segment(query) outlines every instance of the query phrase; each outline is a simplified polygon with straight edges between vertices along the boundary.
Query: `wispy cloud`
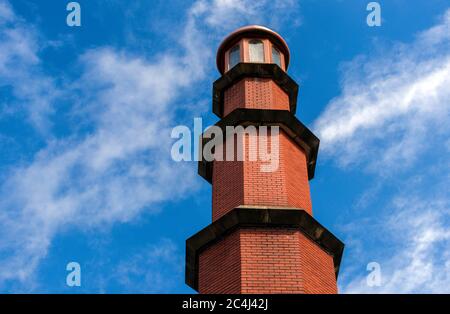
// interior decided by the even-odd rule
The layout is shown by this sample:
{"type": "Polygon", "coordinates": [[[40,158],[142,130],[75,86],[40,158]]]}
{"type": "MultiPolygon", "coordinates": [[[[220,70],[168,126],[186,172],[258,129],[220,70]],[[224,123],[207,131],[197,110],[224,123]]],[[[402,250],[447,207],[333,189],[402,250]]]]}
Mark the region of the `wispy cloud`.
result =
{"type": "MultiPolygon", "coordinates": [[[[195,187],[195,174],[187,164],[174,165],[169,158],[170,124],[172,113],[170,106],[178,96],[181,88],[196,81],[194,68],[183,61],[186,55],[177,56],[173,55],[162,56],[155,62],[106,48],[86,52],[79,60],[84,70],[82,76],[74,85],[86,99],[79,100],[88,108],[89,119],[93,121],[93,131],[86,134],[74,134],[69,138],[52,142],[37,154],[30,165],[16,169],[3,185],[1,191],[1,240],[0,281],[17,278],[23,280],[29,276],[46,253],[54,235],[68,225],[76,225],[83,228],[105,225],[115,222],[127,222],[143,211],[157,211],[159,207],[156,203],[173,198],[174,194],[170,187],[177,186],[177,196],[195,187]]],[[[15,69],[5,67],[5,72],[13,73],[15,69]]],[[[41,78],[35,77],[36,82],[41,78]]]]}
{"type": "Polygon", "coordinates": [[[248,0],[212,0],[214,1],[199,0],[193,6],[191,10],[192,14],[196,16],[203,16],[206,24],[211,28],[218,29],[222,32],[230,31],[233,28],[247,24],[263,24],[268,26],[277,28],[283,26],[288,21],[293,25],[300,25],[301,21],[299,14],[299,5],[298,1],[290,0],[277,0],[273,1],[265,0],[256,1],[248,0]]]}
{"type": "Polygon", "coordinates": [[[114,275],[109,279],[121,287],[121,290],[129,293],[170,293],[179,283],[183,281],[184,270],[183,266],[184,258],[172,240],[164,239],[161,241],[144,248],[126,259],[119,262],[112,273],[114,275]]]}
{"type": "Polygon", "coordinates": [[[364,260],[351,255],[349,258],[355,258],[352,263],[360,263],[360,273],[356,271],[345,275],[341,292],[346,293],[448,293],[450,278],[450,230],[448,226],[450,222],[450,202],[445,196],[431,200],[423,200],[417,197],[409,197],[404,195],[394,199],[385,212],[381,213],[378,221],[364,224],[354,223],[351,228],[347,228],[347,237],[361,237],[361,233],[368,233],[378,238],[377,245],[382,246],[371,253],[374,261],[379,263],[381,267],[381,286],[375,286],[371,287],[367,285],[364,260]],[[385,216],[391,216],[384,221],[385,216]]]}
{"type": "Polygon", "coordinates": [[[41,60],[38,54],[41,47],[38,42],[38,35],[36,30],[19,17],[15,15],[11,6],[8,2],[2,0],[0,3],[0,88],[10,91],[13,97],[8,97],[4,102],[0,102],[0,120],[6,118],[10,115],[25,110],[29,120],[38,131],[42,133],[48,133],[48,115],[53,112],[52,103],[59,93],[59,91],[51,77],[47,76],[43,73],[41,60]]]}
{"type": "Polygon", "coordinates": [[[450,113],[450,9],[441,18],[438,24],[417,35],[412,43],[397,43],[392,47],[378,47],[379,54],[358,57],[343,67],[342,94],[331,101],[314,126],[321,138],[322,153],[325,158],[334,160],[344,169],[350,166],[365,170],[373,184],[357,203],[358,210],[350,213],[353,221],[344,226],[347,241],[346,270],[341,277],[341,292],[382,292],[399,293],[422,292],[447,292],[450,285],[448,255],[450,244],[450,198],[448,194],[448,182],[450,171],[448,160],[450,133],[449,121],[450,113]],[[369,287],[366,283],[366,264],[371,261],[379,262],[382,272],[382,287],[369,287]]]}
{"type": "MultiPolygon", "coordinates": [[[[102,47],[83,52],[79,59],[80,76],[64,87],[54,87],[54,81],[39,70],[42,61],[39,56],[39,48],[45,44],[33,27],[23,24],[7,2],[0,0],[0,34],[5,34],[7,46],[0,50],[0,70],[5,78],[0,83],[14,90],[14,101],[19,103],[41,99],[44,103],[30,103],[31,112],[48,113],[56,101],[52,92],[64,89],[66,95],[75,95],[79,98],[69,98],[73,103],[69,110],[77,115],[79,123],[87,124],[86,130],[76,130],[65,137],[49,141],[48,145],[37,153],[29,164],[15,167],[0,188],[0,290],[9,282],[27,282],[48,252],[54,237],[68,228],[100,228],[137,219],[142,212],[157,212],[163,202],[174,199],[173,186],[177,187],[177,194],[181,197],[196,188],[196,175],[190,165],[173,163],[170,158],[170,129],[173,125],[175,110],[179,109],[191,86],[200,84],[209,70],[205,58],[212,58],[211,33],[216,37],[223,35],[207,22],[212,14],[211,6],[221,6],[225,3],[198,1],[187,13],[184,21],[185,29],[175,49],[160,52],[150,58],[111,47],[102,47]],[[24,90],[24,86],[34,86],[37,91],[24,90]],[[198,11],[201,2],[204,11],[198,11]],[[26,85],[17,85],[23,79],[26,85]],[[18,73],[15,64],[20,64],[18,73]]],[[[237,21],[247,21],[246,12],[239,12],[237,21]]],[[[130,274],[123,271],[123,278],[130,274]]]]}
{"type": "Polygon", "coordinates": [[[440,24],[418,35],[417,39],[411,44],[397,44],[394,48],[380,49],[380,55],[373,57],[362,56],[346,65],[341,95],[331,101],[326,110],[314,124],[322,141],[322,148],[325,153],[337,159],[341,165],[360,163],[377,172],[403,168],[410,165],[426,153],[436,136],[448,137],[449,131],[448,121],[450,106],[450,56],[449,52],[450,42],[450,10],[444,15],[440,24]]]}

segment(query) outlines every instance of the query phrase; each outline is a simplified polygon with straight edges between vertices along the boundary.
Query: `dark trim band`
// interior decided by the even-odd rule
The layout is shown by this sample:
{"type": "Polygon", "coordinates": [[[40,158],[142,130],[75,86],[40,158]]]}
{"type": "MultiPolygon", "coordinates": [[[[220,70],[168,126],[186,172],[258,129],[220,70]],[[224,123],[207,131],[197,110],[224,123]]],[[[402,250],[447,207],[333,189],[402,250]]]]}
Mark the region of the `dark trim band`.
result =
{"type": "MultiPolygon", "coordinates": [[[[292,140],[298,144],[305,152],[307,157],[308,179],[311,180],[314,176],[320,140],[303,124],[290,112],[286,110],[247,109],[236,109],[224,118],[219,121],[215,125],[220,127],[225,135],[226,126],[249,125],[253,125],[257,126],[264,125],[277,125],[290,136],[292,140]]],[[[201,159],[198,163],[198,174],[210,183],[212,182],[213,162],[201,159]]],[[[202,142],[199,148],[203,150],[204,145],[212,139],[202,137],[202,142]]]]}
{"type": "Polygon", "coordinates": [[[186,240],[186,259],[185,280],[187,285],[198,291],[199,254],[206,248],[227,235],[237,228],[250,227],[270,228],[275,227],[297,228],[329,254],[333,257],[334,267],[336,278],[338,277],[339,269],[344,247],[343,243],[305,211],[301,209],[286,209],[239,207],[233,210],[211,224],[186,240]]]}
{"type": "Polygon", "coordinates": [[[224,91],[244,77],[265,78],[271,78],[282,90],[288,94],[289,98],[290,111],[295,114],[297,105],[298,85],[292,78],[276,64],[254,63],[240,63],[228,71],[213,83],[213,111],[219,118],[223,118],[224,96],[224,91]]]}

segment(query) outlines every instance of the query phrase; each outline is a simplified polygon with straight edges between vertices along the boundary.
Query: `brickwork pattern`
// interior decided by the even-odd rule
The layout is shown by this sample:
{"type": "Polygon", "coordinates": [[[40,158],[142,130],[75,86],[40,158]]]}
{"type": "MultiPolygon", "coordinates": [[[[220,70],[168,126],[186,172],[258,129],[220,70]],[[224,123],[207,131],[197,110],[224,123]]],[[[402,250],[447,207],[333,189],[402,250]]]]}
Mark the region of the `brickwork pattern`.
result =
{"type": "MultiPolygon", "coordinates": [[[[252,142],[250,138],[255,135],[244,135],[246,140],[242,141],[246,161],[214,161],[212,187],[213,197],[212,205],[213,222],[240,205],[254,205],[301,208],[312,215],[312,208],[308,178],[306,156],[303,150],[289,138],[287,134],[280,129],[279,136],[279,154],[278,169],[273,172],[261,172],[261,165],[268,165],[268,161],[250,161],[250,151],[258,148],[249,143],[257,143],[261,135],[256,135],[252,142]]],[[[266,137],[266,145],[270,149],[271,139],[270,132],[266,137]]]]}
{"type": "Polygon", "coordinates": [[[337,293],[337,287],[334,272],[333,258],[300,231],[295,229],[269,228],[242,228],[233,232],[214,245],[208,248],[200,254],[199,287],[200,293],[288,293],[306,293],[329,294],[337,293]]]}
{"type": "Polygon", "coordinates": [[[216,293],[241,293],[241,277],[240,238],[240,232],[234,232],[214,245],[208,248],[199,255],[199,281],[198,285],[200,293],[207,293],[211,294],[216,293]]]}
{"type": "Polygon", "coordinates": [[[224,92],[224,117],[234,110],[238,108],[269,109],[289,110],[289,97],[272,79],[254,78],[244,78],[233,85],[224,92]]]}

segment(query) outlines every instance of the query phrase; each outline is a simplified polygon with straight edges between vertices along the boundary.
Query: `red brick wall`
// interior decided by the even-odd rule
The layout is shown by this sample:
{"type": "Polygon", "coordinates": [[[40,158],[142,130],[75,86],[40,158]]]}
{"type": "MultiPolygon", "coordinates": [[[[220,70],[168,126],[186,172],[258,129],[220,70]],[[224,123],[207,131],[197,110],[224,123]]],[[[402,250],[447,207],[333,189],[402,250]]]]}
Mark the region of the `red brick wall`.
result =
{"type": "Polygon", "coordinates": [[[301,259],[300,268],[302,270],[304,282],[304,292],[310,294],[335,294],[338,292],[332,256],[329,255],[316,244],[300,232],[299,234],[299,242],[301,259]]]}
{"type": "MultiPolygon", "coordinates": [[[[213,221],[218,219],[233,209],[243,204],[244,194],[243,165],[243,161],[225,161],[226,151],[225,145],[217,148],[223,149],[223,157],[224,161],[213,161],[212,188],[212,215],[213,221]]],[[[235,153],[236,151],[236,145],[237,141],[235,139],[235,153]]]]}
{"type": "Polygon", "coordinates": [[[300,268],[300,249],[296,231],[289,229],[243,229],[241,232],[241,256],[242,278],[242,293],[303,293],[302,280],[302,271],[300,268]]]}
{"type": "Polygon", "coordinates": [[[281,163],[285,165],[285,187],[287,195],[287,203],[290,207],[294,207],[303,209],[312,215],[312,206],[308,176],[306,153],[283,132],[280,137],[281,157],[281,163]]]}
{"type": "MultiPolygon", "coordinates": [[[[199,257],[199,293],[337,293],[333,258],[298,230],[286,228],[279,229],[271,228],[244,228],[233,232],[201,253],[199,257]]],[[[256,148],[249,147],[249,135],[245,136],[245,151],[246,161],[214,161],[212,181],[212,194],[213,222],[240,205],[293,207],[303,209],[312,215],[312,210],[307,169],[307,159],[304,151],[290,139],[286,133],[280,129],[279,140],[279,168],[273,172],[261,172],[261,165],[266,161],[249,161],[249,151],[256,148]]],[[[289,96],[270,79],[244,78],[224,92],[224,116],[238,108],[249,108],[289,110],[289,96]]]]}
{"type": "MultiPolygon", "coordinates": [[[[279,162],[278,169],[273,172],[261,172],[261,166],[266,161],[249,161],[249,135],[246,135],[245,146],[246,162],[230,161],[214,161],[212,187],[212,196],[213,222],[239,205],[251,205],[293,207],[304,209],[311,214],[312,210],[308,178],[306,157],[304,151],[290,139],[286,133],[280,129],[279,140],[279,162]]],[[[270,149],[270,135],[267,144],[270,149]]]]}
{"type": "Polygon", "coordinates": [[[241,264],[240,251],[240,236],[239,232],[234,232],[208,248],[199,255],[199,277],[198,288],[199,293],[207,294],[218,293],[240,293],[241,289],[241,281],[240,268],[241,264]]]}
{"type": "Polygon", "coordinates": [[[311,240],[298,230],[282,228],[246,228],[235,231],[201,253],[199,259],[200,266],[199,275],[199,293],[337,293],[337,288],[332,257],[325,252],[311,240]]]}
{"type": "Polygon", "coordinates": [[[270,79],[256,78],[244,78],[229,88],[224,93],[224,117],[235,109],[240,108],[269,109],[289,110],[289,97],[279,86],[270,79]]]}
{"type": "MultiPolygon", "coordinates": [[[[263,164],[269,165],[267,161],[246,161],[244,164],[244,198],[243,205],[282,206],[289,206],[288,201],[286,185],[286,166],[283,154],[284,150],[282,146],[286,144],[282,140],[285,136],[284,132],[280,131],[279,138],[279,151],[278,170],[271,172],[264,172],[260,170],[263,164]]],[[[251,136],[247,136],[246,141],[246,160],[249,160],[249,152],[252,148],[249,145],[251,136]]],[[[266,142],[268,147],[270,147],[270,138],[269,136],[266,142]]],[[[257,139],[263,135],[257,135],[257,139]]]]}

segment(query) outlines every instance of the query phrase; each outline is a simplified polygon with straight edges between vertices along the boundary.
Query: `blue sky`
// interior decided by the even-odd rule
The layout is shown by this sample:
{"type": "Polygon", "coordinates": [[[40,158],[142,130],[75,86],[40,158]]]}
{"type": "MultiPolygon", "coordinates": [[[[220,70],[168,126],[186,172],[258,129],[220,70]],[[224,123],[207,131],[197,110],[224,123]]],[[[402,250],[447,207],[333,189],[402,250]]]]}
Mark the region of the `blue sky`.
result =
{"type": "Polygon", "coordinates": [[[382,27],[367,27],[367,1],[281,1],[207,0],[187,1],[79,1],[82,11],[82,26],[74,29],[66,25],[66,1],[0,0],[0,292],[47,292],[70,293],[102,292],[189,293],[194,291],[184,284],[184,240],[211,222],[211,186],[198,175],[195,162],[174,163],[170,156],[170,129],[181,124],[192,126],[194,117],[203,117],[205,126],[218,121],[211,111],[211,83],[220,76],[215,68],[215,50],[223,37],[238,26],[261,23],[279,32],[289,44],[292,56],[289,73],[300,85],[297,116],[320,137],[321,145],[315,179],[311,181],[313,209],[316,218],[346,243],[338,284],[341,292],[402,292],[450,292],[450,196],[448,186],[450,175],[449,155],[450,149],[450,4],[444,0],[416,1],[397,0],[381,1],[382,27]],[[82,287],[67,287],[66,282],[66,264],[73,260],[81,264],[82,287]],[[378,288],[366,285],[367,265],[370,261],[381,265],[382,283],[378,288]]]}

